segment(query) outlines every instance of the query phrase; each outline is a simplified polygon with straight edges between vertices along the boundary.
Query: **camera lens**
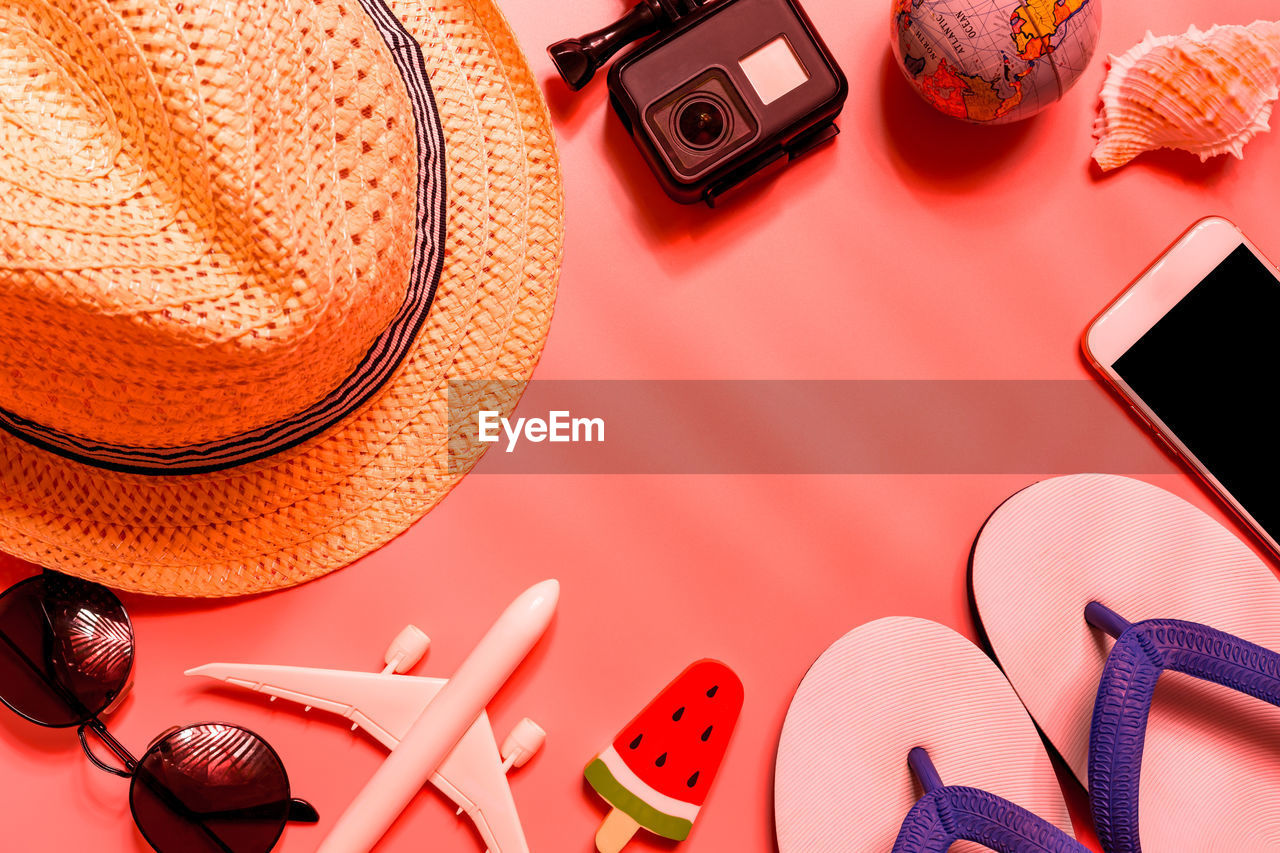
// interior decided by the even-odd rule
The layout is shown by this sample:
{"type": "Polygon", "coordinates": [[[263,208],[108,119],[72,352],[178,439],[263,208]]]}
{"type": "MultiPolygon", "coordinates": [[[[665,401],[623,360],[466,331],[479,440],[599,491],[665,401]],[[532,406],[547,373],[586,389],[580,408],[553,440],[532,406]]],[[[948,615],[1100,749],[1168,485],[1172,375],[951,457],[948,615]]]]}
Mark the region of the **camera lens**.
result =
{"type": "Polygon", "coordinates": [[[676,128],[681,139],[688,146],[700,149],[710,148],[719,142],[725,134],[727,127],[727,121],[724,109],[720,104],[708,97],[696,95],[680,107],[676,117],[676,128]]]}

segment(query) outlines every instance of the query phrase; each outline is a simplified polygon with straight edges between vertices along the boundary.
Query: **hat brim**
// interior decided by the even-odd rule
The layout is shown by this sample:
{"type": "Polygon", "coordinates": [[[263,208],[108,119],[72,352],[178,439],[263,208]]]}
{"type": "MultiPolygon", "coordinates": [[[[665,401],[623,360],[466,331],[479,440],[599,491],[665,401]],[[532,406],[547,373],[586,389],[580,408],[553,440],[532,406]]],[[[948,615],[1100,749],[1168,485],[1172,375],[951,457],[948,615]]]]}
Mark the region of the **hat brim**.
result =
{"type": "Polygon", "coordinates": [[[420,0],[384,0],[421,47],[446,142],[448,208],[443,267],[429,314],[410,351],[386,385],[350,417],[326,432],[275,456],[212,473],[162,477],[117,472],[70,460],[0,431],[0,547],[20,558],[126,590],[161,595],[228,597],[294,586],[346,565],[398,535],[434,507],[479,459],[485,447],[469,431],[450,430],[450,381],[483,382],[485,408],[511,412],[538,359],[550,324],[561,256],[562,206],[559,169],[549,116],[530,69],[505,19],[490,0],[448,0],[428,6],[420,0]]]}

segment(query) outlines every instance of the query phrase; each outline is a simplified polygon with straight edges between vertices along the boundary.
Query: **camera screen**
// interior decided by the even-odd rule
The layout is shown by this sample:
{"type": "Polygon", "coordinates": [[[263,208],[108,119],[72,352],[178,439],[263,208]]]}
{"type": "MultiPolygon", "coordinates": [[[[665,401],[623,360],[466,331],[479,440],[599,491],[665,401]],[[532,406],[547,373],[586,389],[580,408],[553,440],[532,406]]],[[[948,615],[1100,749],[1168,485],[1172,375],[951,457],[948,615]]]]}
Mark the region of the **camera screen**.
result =
{"type": "Polygon", "coordinates": [[[809,79],[809,75],[785,35],[781,35],[739,60],[739,64],[763,104],[767,105],[794,90],[809,79]]]}

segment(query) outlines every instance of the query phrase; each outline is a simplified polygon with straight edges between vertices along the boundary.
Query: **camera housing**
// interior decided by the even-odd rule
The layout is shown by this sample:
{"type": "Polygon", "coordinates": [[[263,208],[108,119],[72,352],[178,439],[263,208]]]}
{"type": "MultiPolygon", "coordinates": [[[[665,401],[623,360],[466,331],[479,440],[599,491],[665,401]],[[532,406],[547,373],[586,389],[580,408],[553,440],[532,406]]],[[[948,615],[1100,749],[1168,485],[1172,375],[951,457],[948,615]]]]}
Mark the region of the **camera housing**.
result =
{"type": "Polygon", "coordinates": [[[789,162],[834,138],[838,131],[834,123],[848,94],[848,82],[803,10],[794,0],[644,0],[615,24],[587,36],[558,43],[548,49],[569,86],[579,89],[621,45],[657,32],[656,36],[619,59],[610,69],[607,82],[611,104],[668,195],[683,204],[703,201],[710,205],[732,188],[771,165],[789,162]]]}

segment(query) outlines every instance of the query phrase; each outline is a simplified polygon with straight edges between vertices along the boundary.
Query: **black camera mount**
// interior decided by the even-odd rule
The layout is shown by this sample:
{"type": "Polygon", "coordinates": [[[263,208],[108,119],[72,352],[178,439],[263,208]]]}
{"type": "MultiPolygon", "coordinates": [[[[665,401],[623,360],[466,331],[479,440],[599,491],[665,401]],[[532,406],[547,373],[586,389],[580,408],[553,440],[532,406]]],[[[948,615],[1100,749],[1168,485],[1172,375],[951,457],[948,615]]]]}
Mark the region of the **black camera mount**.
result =
{"type": "Polygon", "coordinates": [[[548,51],[562,79],[574,91],[582,89],[603,65],[624,46],[669,29],[683,19],[717,0],[642,0],[613,23],[577,38],[566,39],[549,46],[548,51]]]}

